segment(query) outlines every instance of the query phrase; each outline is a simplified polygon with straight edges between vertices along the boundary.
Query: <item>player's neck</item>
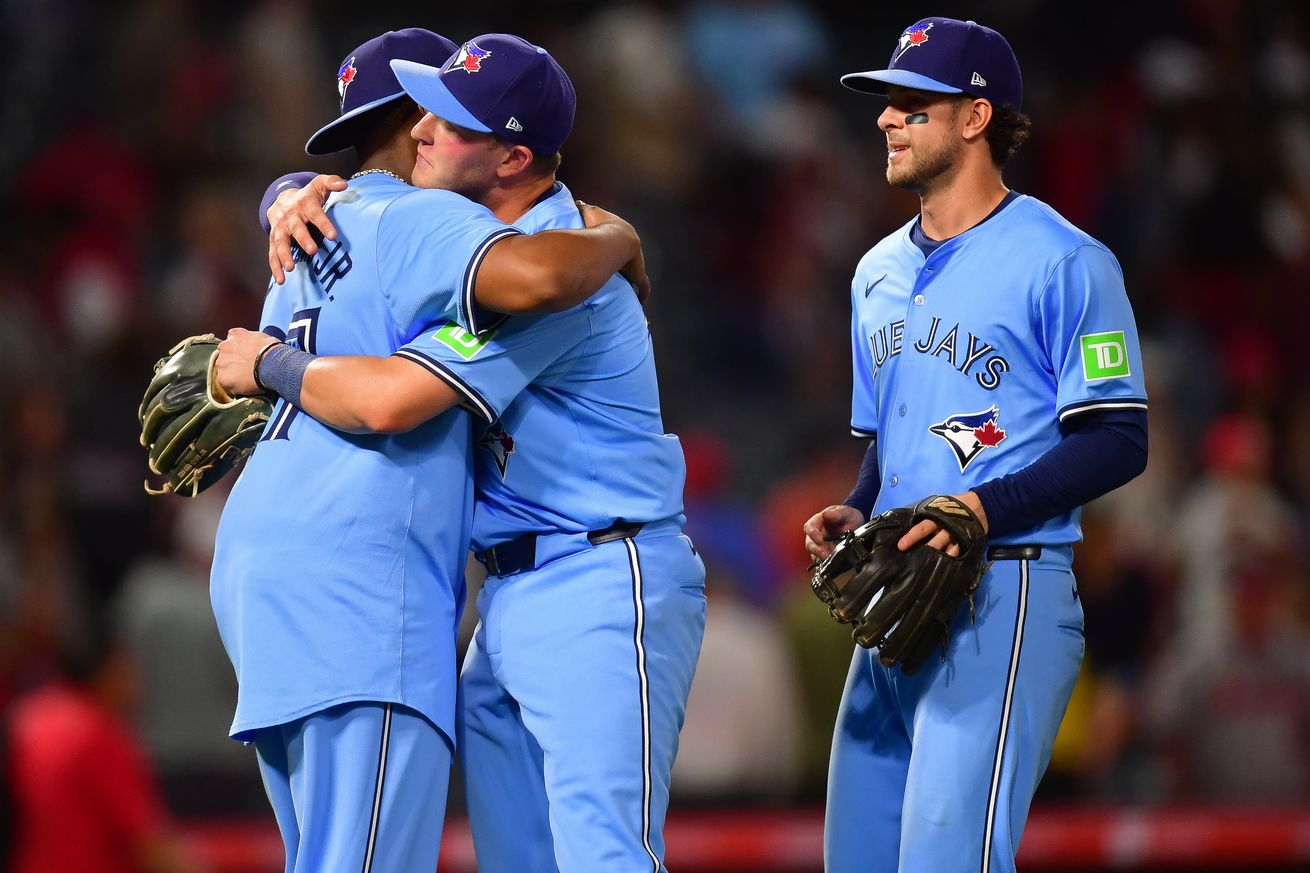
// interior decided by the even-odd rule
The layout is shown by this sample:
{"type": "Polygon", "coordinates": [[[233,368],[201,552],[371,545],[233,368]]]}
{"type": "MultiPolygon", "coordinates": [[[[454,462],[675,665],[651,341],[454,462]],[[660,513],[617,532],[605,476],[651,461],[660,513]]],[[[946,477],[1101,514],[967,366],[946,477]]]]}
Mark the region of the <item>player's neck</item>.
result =
{"type": "Polygon", "coordinates": [[[480,202],[489,209],[504,223],[513,223],[529,211],[533,206],[555,183],[553,176],[544,178],[525,178],[491,189],[480,202]]]}
{"type": "Polygon", "coordinates": [[[406,182],[410,183],[415,161],[412,144],[401,147],[393,145],[376,149],[361,156],[359,167],[360,171],[373,169],[384,170],[397,176],[406,182]]]}
{"type": "Polygon", "coordinates": [[[986,218],[1004,198],[1008,192],[994,168],[990,168],[986,171],[957,173],[945,186],[921,193],[921,230],[933,240],[946,240],[965,232],[986,218]]]}

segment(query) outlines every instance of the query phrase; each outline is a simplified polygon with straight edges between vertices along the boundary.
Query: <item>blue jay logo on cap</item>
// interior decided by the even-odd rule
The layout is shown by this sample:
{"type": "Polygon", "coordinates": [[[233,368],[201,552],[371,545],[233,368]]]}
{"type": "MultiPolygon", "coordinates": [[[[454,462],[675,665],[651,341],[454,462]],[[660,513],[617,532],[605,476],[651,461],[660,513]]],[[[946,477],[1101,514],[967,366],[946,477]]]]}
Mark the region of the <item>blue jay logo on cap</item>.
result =
{"type": "Polygon", "coordinates": [[[933,26],[932,22],[922,26],[912,26],[904,31],[898,41],[898,48],[892,60],[892,64],[910,48],[922,45],[928,41],[928,33],[933,26]]]}
{"type": "Polygon", "coordinates": [[[354,65],[355,57],[351,56],[340,68],[337,74],[340,99],[343,105],[347,88],[354,80],[358,71],[354,65]]]}
{"type": "Polygon", "coordinates": [[[456,57],[448,66],[446,72],[460,69],[468,73],[475,73],[480,71],[482,62],[493,53],[488,50],[482,49],[471,41],[461,46],[456,57]]]}

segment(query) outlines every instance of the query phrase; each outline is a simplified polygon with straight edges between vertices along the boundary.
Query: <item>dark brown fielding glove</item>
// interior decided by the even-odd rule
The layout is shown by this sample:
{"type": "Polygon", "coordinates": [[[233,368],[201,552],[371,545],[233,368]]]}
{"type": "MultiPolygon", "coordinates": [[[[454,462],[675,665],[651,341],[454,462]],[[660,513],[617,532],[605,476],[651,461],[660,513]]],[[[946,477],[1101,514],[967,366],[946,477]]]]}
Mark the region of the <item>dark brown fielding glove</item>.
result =
{"type": "Polygon", "coordinates": [[[848,534],[815,571],[811,586],[838,621],[853,624],[853,638],[863,647],[878,647],[880,663],[890,667],[899,665],[906,674],[914,673],[938,646],[945,654],[951,623],[963,602],[970,601],[981,577],[986,550],[985,532],[980,521],[966,505],[950,495],[931,495],[912,507],[889,510],[848,534]],[[921,542],[905,552],[898,551],[895,544],[914,524],[931,519],[949,532],[960,548],[960,557],[952,557],[921,542]]]}
{"type": "Polygon", "coordinates": [[[150,494],[172,493],[193,497],[220,479],[253,451],[272,410],[267,397],[229,398],[215,382],[210,364],[220,340],[212,334],[189,337],[176,345],[155,364],[155,370],[140,407],[141,443],[146,449],[149,471],[165,478],[161,488],[145,487],[150,494]]]}

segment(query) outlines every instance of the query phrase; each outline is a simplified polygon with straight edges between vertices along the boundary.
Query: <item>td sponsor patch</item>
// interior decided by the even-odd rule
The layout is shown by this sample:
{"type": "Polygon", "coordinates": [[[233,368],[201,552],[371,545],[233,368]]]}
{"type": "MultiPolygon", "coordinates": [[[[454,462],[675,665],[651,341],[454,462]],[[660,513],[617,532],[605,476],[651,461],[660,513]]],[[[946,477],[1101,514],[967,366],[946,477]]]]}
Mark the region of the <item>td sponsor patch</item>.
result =
{"type": "Polygon", "coordinates": [[[499,332],[495,330],[487,331],[479,336],[469,332],[454,322],[448,322],[433,334],[433,338],[452,349],[466,360],[470,360],[483,349],[486,345],[499,332]]]}
{"type": "Polygon", "coordinates": [[[1125,377],[1130,375],[1125,336],[1123,331],[1110,331],[1080,336],[1080,343],[1085,382],[1096,381],[1110,378],[1125,377]]]}

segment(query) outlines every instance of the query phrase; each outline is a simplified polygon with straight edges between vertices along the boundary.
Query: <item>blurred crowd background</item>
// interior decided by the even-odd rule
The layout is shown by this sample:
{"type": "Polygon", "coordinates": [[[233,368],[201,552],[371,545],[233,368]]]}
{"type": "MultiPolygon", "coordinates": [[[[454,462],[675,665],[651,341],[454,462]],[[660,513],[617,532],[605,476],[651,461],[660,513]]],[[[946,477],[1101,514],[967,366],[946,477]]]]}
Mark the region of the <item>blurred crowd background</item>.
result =
{"type": "Polygon", "coordinates": [[[688,459],[687,527],[709,565],[710,617],[674,779],[675,806],[821,802],[831,727],[852,645],[808,591],[800,522],[849,491],[865,446],[849,437],[849,278],[861,253],[917,212],[916,197],[887,187],[879,100],[842,89],[840,73],[883,67],[902,28],[928,13],[973,18],[1006,33],[1022,64],[1034,136],[1004,175],[1010,188],[1039,197],[1111,247],[1121,261],[1142,337],[1150,398],[1150,465],[1144,477],[1088,508],[1076,565],[1086,617],[1087,659],[1037,803],[1310,803],[1310,263],[1310,6],[1291,0],[1191,0],[1048,4],[1032,0],[898,4],[732,0],[454,4],[288,0],[5,0],[0,160],[5,225],[0,236],[0,701],[13,742],[50,746],[50,724],[79,711],[91,725],[123,719],[122,754],[157,776],[165,808],[176,818],[266,814],[252,752],[225,738],[236,688],[210,616],[206,577],[223,485],[194,500],[146,496],[135,412],[155,359],[181,336],[255,324],[268,277],[255,211],[265,184],[290,169],[348,170],[349,161],[306,158],[304,139],[337,113],[335,74],[343,54],[380,31],[417,24],[461,40],[486,31],[512,31],[549,48],[574,78],[580,109],[560,175],[578,196],[624,214],[642,233],[656,292],[648,308],[660,368],[666,427],[682,436],[688,459]],[[51,703],[50,688],[65,688],[86,706],[51,703]]]}

